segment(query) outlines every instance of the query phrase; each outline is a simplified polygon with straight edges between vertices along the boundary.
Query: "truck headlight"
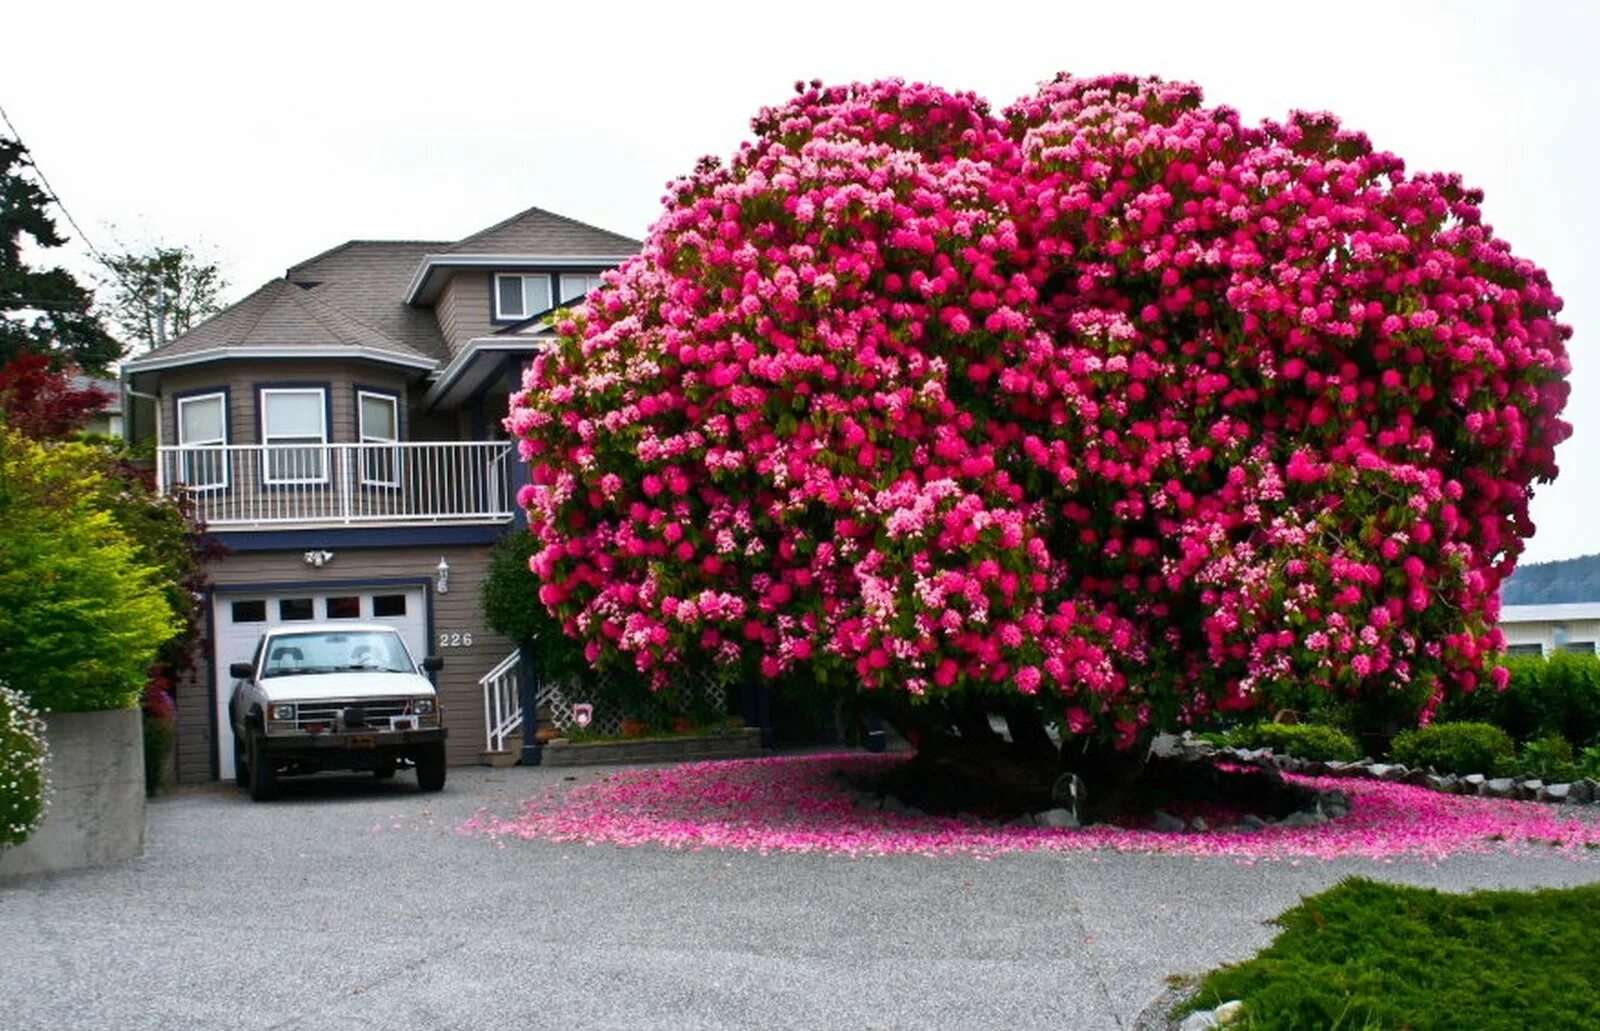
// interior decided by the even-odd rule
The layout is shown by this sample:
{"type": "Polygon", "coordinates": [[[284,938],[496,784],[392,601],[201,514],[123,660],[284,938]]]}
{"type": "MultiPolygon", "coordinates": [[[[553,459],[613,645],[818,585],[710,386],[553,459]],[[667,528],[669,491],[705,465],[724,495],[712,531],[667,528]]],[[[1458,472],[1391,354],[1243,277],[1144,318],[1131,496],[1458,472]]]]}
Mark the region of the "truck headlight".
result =
{"type": "Polygon", "coordinates": [[[268,713],[268,719],[274,721],[293,722],[296,717],[296,709],[293,703],[274,703],[269,706],[268,713]]]}
{"type": "Polygon", "coordinates": [[[435,703],[433,698],[418,698],[413,701],[413,712],[418,715],[429,715],[435,712],[435,703]]]}

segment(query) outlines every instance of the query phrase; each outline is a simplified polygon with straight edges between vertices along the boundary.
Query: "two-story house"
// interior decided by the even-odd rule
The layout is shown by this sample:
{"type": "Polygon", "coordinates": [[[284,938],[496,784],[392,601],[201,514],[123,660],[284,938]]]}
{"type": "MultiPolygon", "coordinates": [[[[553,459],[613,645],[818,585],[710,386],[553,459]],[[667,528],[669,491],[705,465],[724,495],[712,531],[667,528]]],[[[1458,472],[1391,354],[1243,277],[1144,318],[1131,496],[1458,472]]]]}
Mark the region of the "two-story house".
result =
{"type": "Polygon", "coordinates": [[[350,241],[309,258],[178,339],[123,365],[127,395],[154,405],[154,426],[133,426],[131,436],[156,438],[161,489],[184,493],[228,554],[210,565],[206,633],[195,675],[178,687],[177,776],[187,782],[232,776],[233,748],[226,714],[230,662],[247,659],[263,629],[285,623],[346,619],[394,623],[417,655],[440,653],[446,660],[438,682],[450,729],[449,760],[460,765],[507,746],[505,734],[515,715],[515,648],[483,625],[481,587],[491,545],[519,520],[514,496],[526,472],[500,424],[524,364],[550,331],[548,314],[596,287],[599,275],[637,251],[638,241],[532,207],[459,241],[350,241]]]}

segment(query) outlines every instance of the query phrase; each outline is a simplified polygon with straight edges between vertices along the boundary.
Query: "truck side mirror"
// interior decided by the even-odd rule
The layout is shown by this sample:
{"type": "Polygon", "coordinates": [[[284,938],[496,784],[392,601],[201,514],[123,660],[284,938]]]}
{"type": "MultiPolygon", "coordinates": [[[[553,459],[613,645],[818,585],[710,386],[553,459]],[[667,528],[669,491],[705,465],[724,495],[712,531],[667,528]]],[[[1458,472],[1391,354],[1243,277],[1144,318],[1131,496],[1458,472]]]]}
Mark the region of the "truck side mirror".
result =
{"type": "Polygon", "coordinates": [[[424,658],[422,665],[423,670],[430,672],[437,672],[442,669],[444,663],[442,657],[437,655],[431,655],[424,658]]]}
{"type": "Polygon", "coordinates": [[[252,663],[248,662],[233,662],[229,668],[230,675],[236,679],[251,679],[254,675],[254,667],[252,663]]]}

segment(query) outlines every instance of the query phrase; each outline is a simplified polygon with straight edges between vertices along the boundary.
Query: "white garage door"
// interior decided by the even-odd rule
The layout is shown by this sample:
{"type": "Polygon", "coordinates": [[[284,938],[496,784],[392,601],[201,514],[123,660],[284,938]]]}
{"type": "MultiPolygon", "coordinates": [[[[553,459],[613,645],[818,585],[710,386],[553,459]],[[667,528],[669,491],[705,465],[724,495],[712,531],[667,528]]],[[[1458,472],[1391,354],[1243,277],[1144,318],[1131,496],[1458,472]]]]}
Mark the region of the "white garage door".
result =
{"type": "Polygon", "coordinates": [[[216,715],[219,772],[224,779],[234,776],[232,729],[227,709],[234,683],[228,669],[234,661],[250,661],[261,634],[268,628],[296,623],[346,620],[393,624],[401,633],[414,659],[420,661],[428,652],[425,592],[421,587],[379,586],[322,591],[305,590],[255,593],[218,593],[214,602],[214,626],[216,634],[216,715]]]}

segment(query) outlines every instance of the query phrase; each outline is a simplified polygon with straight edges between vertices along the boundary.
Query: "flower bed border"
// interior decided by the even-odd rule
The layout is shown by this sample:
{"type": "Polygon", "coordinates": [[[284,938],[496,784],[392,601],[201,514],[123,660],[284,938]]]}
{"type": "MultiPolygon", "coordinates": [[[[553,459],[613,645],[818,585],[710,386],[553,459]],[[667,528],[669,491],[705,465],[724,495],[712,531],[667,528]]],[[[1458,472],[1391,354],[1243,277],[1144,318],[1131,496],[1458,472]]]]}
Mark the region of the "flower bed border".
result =
{"type": "Polygon", "coordinates": [[[669,762],[752,757],[762,753],[759,728],[746,727],[729,733],[705,735],[686,735],[678,737],[646,740],[571,741],[557,737],[543,746],[542,765],[557,766],[669,762]]]}
{"type": "Polygon", "coordinates": [[[1177,747],[1185,758],[1229,759],[1243,764],[1274,767],[1282,771],[1308,775],[1398,782],[1442,793],[1537,802],[1559,805],[1587,805],[1600,803],[1600,781],[1584,778],[1565,783],[1547,783],[1537,778],[1497,777],[1480,773],[1466,775],[1440,774],[1433,767],[1415,769],[1399,763],[1382,763],[1366,758],[1350,762],[1309,760],[1278,754],[1270,749],[1220,748],[1186,734],[1177,747]]]}

